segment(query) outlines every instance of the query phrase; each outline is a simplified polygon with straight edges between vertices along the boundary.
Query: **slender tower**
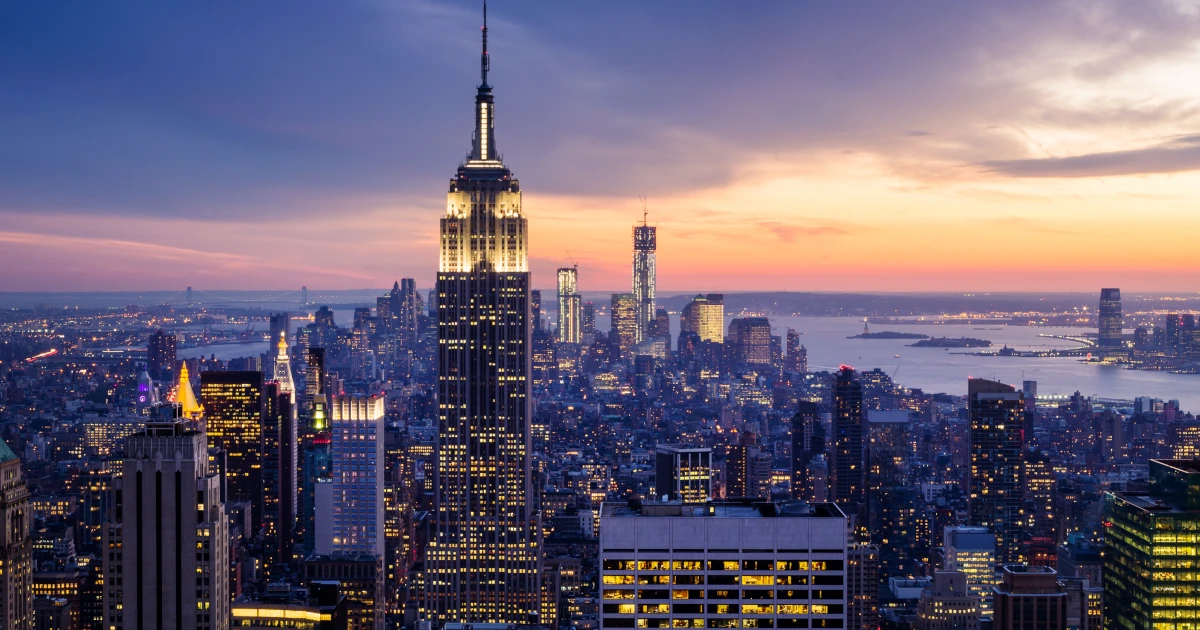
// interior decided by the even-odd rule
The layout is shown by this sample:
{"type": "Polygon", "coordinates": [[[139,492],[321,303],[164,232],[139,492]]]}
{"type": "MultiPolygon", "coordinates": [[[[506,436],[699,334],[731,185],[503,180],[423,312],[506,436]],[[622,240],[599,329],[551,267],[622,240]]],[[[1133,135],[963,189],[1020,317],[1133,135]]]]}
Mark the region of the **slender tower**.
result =
{"type": "Polygon", "coordinates": [[[647,337],[655,318],[656,248],[656,227],[648,225],[648,213],[644,211],[643,222],[633,228],[633,256],[632,279],[633,292],[637,307],[637,331],[636,342],[640,342],[647,337]]]}
{"type": "Polygon", "coordinates": [[[492,87],[487,83],[488,61],[485,5],[480,83],[475,101],[475,133],[472,151],[449,184],[446,215],[441,220],[441,255],[437,280],[439,433],[438,437],[434,523],[426,558],[426,597],[422,616],[436,627],[449,622],[519,624],[535,623],[539,604],[539,526],[531,487],[530,444],[531,307],[527,251],[527,222],[522,210],[520,185],[496,153],[492,87]]]}

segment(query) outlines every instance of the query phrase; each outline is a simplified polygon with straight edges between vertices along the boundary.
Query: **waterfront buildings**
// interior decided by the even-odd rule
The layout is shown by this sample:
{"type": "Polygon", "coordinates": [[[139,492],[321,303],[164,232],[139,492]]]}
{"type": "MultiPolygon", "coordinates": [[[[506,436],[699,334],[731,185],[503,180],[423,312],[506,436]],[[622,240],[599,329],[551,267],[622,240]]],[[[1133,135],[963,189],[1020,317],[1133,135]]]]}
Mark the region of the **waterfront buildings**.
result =
{"type": "Polygon", "coordinates": [[[1026,520],[1024,512],[1024,474],[1023,451],[1025,438],[1024,423],[1024,401],[1021,393],[1012,386],[984,379],[969,379],[968,387],[970,469],[969,478],[969,525],[991,528],[997,539],[997,561],[1002,564],[1018,564],[1023,562],[1023,536],[1026,520]]]}
{"type": "Polygon", "coordinates": [[[1121,296],[1119,288],[1102,288],[1098,310],[1098,320],[1099,324],[1098,345],[1107,348],[1119,347],[1123,345],[1123,323],[1121,296]]]}
{"type": "Polygon", "coordinates": [[[446,214],[441,220],[441,254],[437,279],[437,384],[438,418],[436,488],[431,536],[426,553],[424,617],[439,627],[447,622],[520,624],[530,622],[539,613],[539,532],[531,479],[531,317],[527,222],[522,208],[520,184],[500,158],[494,134],[494,98],[487,77],[489,65],[485,19],[480,83],[475,97],[473,149],[450,183],[446,214]]]}
{"type": "Polygon", "coordinates": [[[602,509],[599,541],[601,628],[793,628],[846,627],[846,525],[844,516],[834,503],[773,503],[761,501],[718,501],[704,504],[644,502],[605,502],[602,509]]]}

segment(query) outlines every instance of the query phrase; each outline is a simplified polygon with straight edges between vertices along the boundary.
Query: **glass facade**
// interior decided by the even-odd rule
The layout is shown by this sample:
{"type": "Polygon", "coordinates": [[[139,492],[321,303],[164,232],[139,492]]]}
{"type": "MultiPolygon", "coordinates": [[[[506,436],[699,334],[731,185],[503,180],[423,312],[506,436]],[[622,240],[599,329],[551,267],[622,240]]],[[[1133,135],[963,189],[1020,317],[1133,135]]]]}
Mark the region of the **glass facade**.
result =
{"type": "Polygon", "coordinates": [[[1171,630],[1194,630],[1200,627],[1200,503],[1200,460],[1151,460],[1151,487],[1149,493],[1108,493],[1105,497],[1105,548],[1103,561],[1104,609],[1104,628],[1112,630],[1136,629],[1171,630]]]}

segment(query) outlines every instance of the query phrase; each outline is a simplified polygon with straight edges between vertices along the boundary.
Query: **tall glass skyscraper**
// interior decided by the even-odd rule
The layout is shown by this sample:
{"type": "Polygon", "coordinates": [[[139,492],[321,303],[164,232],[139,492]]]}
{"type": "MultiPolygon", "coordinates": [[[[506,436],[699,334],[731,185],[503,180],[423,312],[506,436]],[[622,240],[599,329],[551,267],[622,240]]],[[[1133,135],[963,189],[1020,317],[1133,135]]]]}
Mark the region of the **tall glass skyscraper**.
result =
{"type": "Polygon", "coordinates": [[[1101,347],[1121,347],[1123,337],[1123,323],[1121,297],[1119,288],[1102,288],[1098,312],[1098,342],[1101,347]]]}
{"type": "Polygon", "coordinates": [[[557,334],[559,342],[577,344],[582,343],[581,314],[582,301],[578,291],[578,273],[576,267],[558,269],[557,276],[558,299],[557,334]]]}
{"type": "Polygon", "coordinates": [[[656,250],[656,227],[649,226],[644,214],[643,223],[633,228],[633,254],[632,281],[633,293],[637,306],[637,322],[638,322],[636,343],[640,343],[647,335],[655,317],[656,250]]]}
{"type": "Polygon", "coordinates": [[[522,624],[536,621],[539,605],[539,528],[531,487],[531,381],[531,326],[530,281],[527,257],[527,221],[522,211],[520,185],[497,152],[494,131],[494,101],[488,75],[486,12],[479,84],[475,101],[475,135],[471,152],[450,182],[445,217],[441,219],[441,255],[437,280],[439,421],[433,529],[426,556],[426,592],[423,617],[437,627],[449,622],[522,624]]]}

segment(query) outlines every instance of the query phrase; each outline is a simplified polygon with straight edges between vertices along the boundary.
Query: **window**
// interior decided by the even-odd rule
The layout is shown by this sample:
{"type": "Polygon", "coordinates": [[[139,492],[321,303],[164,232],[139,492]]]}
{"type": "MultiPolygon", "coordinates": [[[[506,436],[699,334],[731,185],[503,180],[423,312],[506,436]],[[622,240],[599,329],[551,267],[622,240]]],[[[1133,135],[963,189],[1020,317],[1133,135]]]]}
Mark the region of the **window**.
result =
{"type": "Polygon", "coordinates": [[[775,576],[771,575],[743,575],[740,582],[744,585],[754,585],[758,586],[773,585],[775,584],[775,576]]]}

